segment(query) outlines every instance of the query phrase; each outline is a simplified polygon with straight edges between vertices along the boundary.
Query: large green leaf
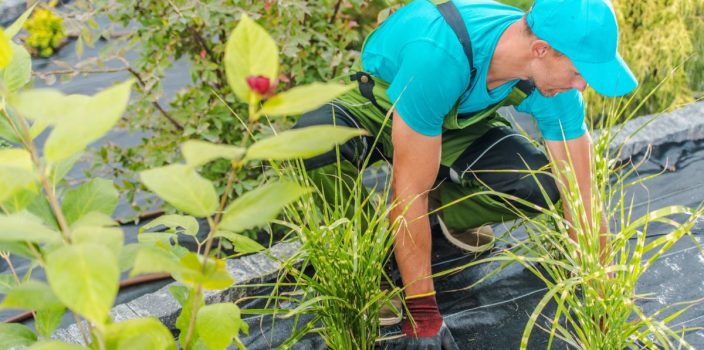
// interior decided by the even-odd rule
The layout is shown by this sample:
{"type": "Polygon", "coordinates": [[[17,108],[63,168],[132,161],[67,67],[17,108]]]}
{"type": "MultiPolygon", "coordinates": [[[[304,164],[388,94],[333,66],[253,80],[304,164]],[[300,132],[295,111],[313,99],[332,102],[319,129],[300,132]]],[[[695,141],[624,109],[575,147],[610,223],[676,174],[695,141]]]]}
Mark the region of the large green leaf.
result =
{"type": "Polygon", "coordinates": [[[61,240],[62,237],[60,233],[45,226],[39,218],[28,212],[24,211],[8,215],[0,215],[0,241],[13,242],[17,241],[21,242],[25,241],[39,243],[55,243],[61,240]]]}
{"type": "Polygon", "coordinates": [[[4,68],[10,64],[12,57],[12,51],[10,38],[7,36],[2,28],[0,28],[0,69],[4,68]]]}
{"type": "Polygon", "coordinates": [[[107,227],[95,226],[81,225],[72,230],[71,238],[74,243],[92,243],[104,246],[113,252],[114,256],[118,257],[124,243],[124,233],[120,227],[107,227]]]}
{"type": "Polygon", "coordinates": [[[7,294],[0,307],[5,309],[41,310],[62,307],[63,305],[46,283],[34,280],[30,280],[22,284],[11,289],[7,294]]]}
{"type": "Polygon", "coordinates": [[[179,258],[172,253],[162,248],[154,246],[147,246],[145,245],[140,248],[134,259],[133,268],[129,276],[134,276],[146,273],[157,273],[166,272],[175,275],[182,269],[179,258]]]}
{"type": "Polygon", "coordinates": [[[213,144],[205,141],[195,140],[190,140],[185,142],[181,145],[181,149],[188,166],[197,167],[219,158],[223,158],[231,160],[237,160],[241,159],[245,152],[244,148],[228,145],[213,144]]]}
{"type": "Polygon", "coordinates": [[[8,349],[27,346],[37,341],[37,337],[29,327],[20,324],[14,323],[0,323],[0,350],[8,349]]]}
{"type": "Polygon", "coordinates": [[[46,272],[49,283],[57,297],[69,308],[98,325],[103,325],[106,321],[110,310],[118,291],[119,275],[117,260],[113,252],[101,245],[86,243],[62,247],[47,255],[47,261],[46,272]]]}
{"type": "Polygon", "coordinates": [[[140,173],[140,178],[147,188],[178,209],[192,215],[199,217],[204,217],[210,215],[217,209],[218,203],[217,195],[213,186],[210,182],[198,175],[196,171],[191,168],[181,164],[174,164],[167,166],[148,170],[140,173]]]}
{"type": "Polygon", "coordinates": [[[14,191],[12,195],[11,195],[2,203],[2,207],[9,213],[15,213],[21,211],[31,204],[39,194],[39,188],[38,183],[34,182],[24,187],[14,191]]]}
{"type": "Polygon", "coordinates": [[[281,181],[267,184],[257,189],[248,192],[236,199],[225,209],[220,227],[225,230],[237,233],[252,228],[266,224],[276,217],[283,207],[293,202],[305,193],[310,190],[293,182],[281,181]]]}
{"type": "Polygon", "coordinates": [[[260,113],[264,115],[273,116],[289,116],[302,114],[306,112],[311,111],[321,106],[335,98],[355,88],[356,85],[342,85],[335,83],[312,83],[312,84],[296,87],[282,93],[275,95],[264,103],[260,113]]]}
{"type": "Polygon", "coordinates": [[[140,318],[111,324],[106,329],[105,334],[106,350],[120,350],[124,349],[137,350],[176,350],[176,345],[173,336],[165,326],[155,318],[140,318]]]}
{"type": "Polygon", "coordinates": [[[242,321],[240,317],[240,310],[234,303],[218,303],[204,306],[198,312],[196,320],[196,328],[200,337],[208,346],[212,350],[223,350],[227,348],[238,334],[242,321]]]}
{"type": "Polygon", "coordinates": [[[59,306],[59,307],[43,309],[35,312],[35,327],[40,335],[46,338],[49,338],[60,324],[64,315],[66,310],[64,306],[59,306]]]}
{"type": "Polygon", "coordinates": [[[41,122],[48,125],[55,125],[62,121],[69,119],[76,119],[82,114],[81,110],[87,105],[90,100],[90,96],[78,95],[65,95],[58,90],[52,89],[31,89],[10,97],[9,102],[12,107],[24,117],[36,122],[41,122]],[[37,103],[37,101],[42,101],[42,103],[37,103]]]}
{"type": "Polygon", "coordinates": [[[279,134],[257,142],[248,149],[245,160],[260,159],[285,160],[299,158],[309,158],[330,151],[335,145],[342,144],[353,137],[358,136],[365,135],[366,131],[362,129],[326,125],[322,126],[313,126],[285,131],[279,134]]]}
{"type": "Polygon", "coordinates": [[[18,18],[8,27],[6,33],[9,38],[13,38],[16,34],[18,34],[27,19],[32,12],[34,8],[36,5],[36,3],[30,7],[18,18]]]}
{"type": "Polygon", "coordinates": [[[15,92],[29,82],[31,78],[32,62],[29,54],[23,46],[12,43],[11,42],[12,56],[10,63],[2,70],[0,70],[0,77],[8,91],[15,92]]]}
{"type": "Polygon", "coordinates": [[[127,106],[133,81],[129,80],[107,89],[88,99],[84,105],[74,107],[80,109],[70,117],[57,124],[48,138],[44,147],[44,153],[47,160],[53,163],[63,160],[78,152],[84,151],[87,145],[100,138],[112,128],[124,112],[127,106]]]}
{"type": "Polygon", "coordinates": [[[225,210],[220,227],[227,231],[235,232],[241,232],[245,230],[266,224],[276,217],[279,212],[284,207],[297,199],[310,190],[293,182],[283,181],[270,183],[248,192],[233,201],[225,210]]]}
{"type": "Polygon", "coordinates": [[[216,233],[216,237],[223,237],[227,239],[233,243],[237,252],[245,254],[251,253],[255,253],[267,249],[254,240],[246,236],[232,232],[228,231],[219,231],[216,233]]]}
{"type": "Polygon", "coordinates": [[[11,148],[6,149],[0,149],[0,203],[15,195],[20,191],[31,187],[36,179],[33,169],[33,164],[29,152],[23,149],[11,148]]]}
{"type": "Polygon", "coordinates": [[[69,189],[64,196],[62,204],[62,209],[68,224],[72,224],[86,214],[90,212],[98,212],[108,215],[112,215],[117,205],[119,197],[119,193],[115,188],[113,182],[102,178],[95,178],[77,187],[69,189]]]}
{"type": "Polygon", "coordinates": [[[177,275],[173,276],[180,282],[193,286],[201,284],[204,289],[213,290],[219,290],[227,288],[233,284],[234,280],[227,271],[224,260],[213,258],[208,258],[204,272],[202,266],[202,257],[194,253],[190,253],[181,258],[180,263],[182,268],[177,275]]]}
{"type": "Polygon", "coordinates": [[[181,215],[171,214],[173,215],[163,215],[143,226],[138,231],[142,233],[157,226],[162,225],[167,227],[169,233],[178,233],[178,232],[193,236],[197,234],[199,230],[199,225],[197,221],[194,217],[181,215]]]}
{"type": "Polygon", "coordinates": [[[243,101],[249,103],[251,91],[246,80],[249,76],[264,76],[273,81],[278,78],[278,47],[266,30],[243,13],[240,21],[228,39],[224,59],[227,78],[230,85],[238,98],[243,101]]]}
{"type": "Polygon", "coordinates": [[[70,171],[83,154],[79,152],[75,154],[70,157],[58,162],[51,167],[50,172],[49,178],[52,184],[55,185],[59,183],[70,171]]]}
{"type": "Polygon", "coordinates": [[[17,283],[14,276],[8,273],[6,274],[0,274],[0,294],[6,294],[15,287],[17,283]]]}

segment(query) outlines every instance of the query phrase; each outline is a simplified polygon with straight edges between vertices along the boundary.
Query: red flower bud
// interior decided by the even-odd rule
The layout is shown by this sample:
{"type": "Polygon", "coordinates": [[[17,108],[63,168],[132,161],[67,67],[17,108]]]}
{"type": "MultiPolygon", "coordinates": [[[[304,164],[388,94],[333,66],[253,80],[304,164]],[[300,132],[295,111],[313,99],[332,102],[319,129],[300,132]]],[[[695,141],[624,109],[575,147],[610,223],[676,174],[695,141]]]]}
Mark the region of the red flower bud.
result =
{"type": "Polygon", "coordinates": [[[271,87],[271,82],[269,78],[259,75],[261,76],[251,76],[247,78],[247,82],[251,90],[258,94],[263,96],[269,94],[271,87]]]}
{"type": "Polygon", "coordinates": [[[206,50],[204,49],[200,51],[200,57],[201,59],[205,59],[206,57],[206,50]]]}

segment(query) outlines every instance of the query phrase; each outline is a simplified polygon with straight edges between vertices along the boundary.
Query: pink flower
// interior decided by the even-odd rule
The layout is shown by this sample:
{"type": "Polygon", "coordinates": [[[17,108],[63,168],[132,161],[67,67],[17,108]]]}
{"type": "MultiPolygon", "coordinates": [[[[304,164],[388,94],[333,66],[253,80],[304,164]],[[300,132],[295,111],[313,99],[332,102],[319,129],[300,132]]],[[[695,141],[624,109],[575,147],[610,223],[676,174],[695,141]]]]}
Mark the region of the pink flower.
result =
{"type": "Polygon", "coordinates": [[[262,96],[266,96],[270,93],[272,89],[272,85],[270,79],[267,77],[259,75],[260,76],[251,76],[246,79],[249,86],[251,90],[258,94],[262,96]]]}
{"type": "Polygon", "coordinates": [[[204,49],[200,51],[200,57],[201,59],[205,59],[206,57],[206,50],[204,49]]]}

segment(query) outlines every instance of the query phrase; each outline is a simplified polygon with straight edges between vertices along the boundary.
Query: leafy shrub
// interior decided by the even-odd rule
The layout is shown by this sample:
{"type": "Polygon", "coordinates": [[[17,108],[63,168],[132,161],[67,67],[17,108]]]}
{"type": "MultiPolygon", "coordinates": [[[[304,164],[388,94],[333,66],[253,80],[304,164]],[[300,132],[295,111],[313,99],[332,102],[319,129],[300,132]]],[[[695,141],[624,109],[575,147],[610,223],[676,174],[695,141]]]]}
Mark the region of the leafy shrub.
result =
{"type": "MultiPolygon", "coordinates": [[[[182,284],[170,290],[183,309],[177,321],[182,349],[224,349],[234,342],[243,348],[237,337],[246,329],[235,303],[204,304],[204,290],[227,289],[234,281],[225,268],[225,262],[212,251],[215,237],[231,241],[240,253],[254,252],[264,248],[240,234],[244,230],[265,225],[283,208],[309,190],[291,181],[273,181],[238,197],[228,205],[227,193],[219,199],[212,183],[201,177],[196,170],[215,159],[225,158],[230,166],[226,193],[233,187],[238,170],[251,161],[295,159],[319,154],[362,133],[357,129],[328,126],[282,132],[249,145],[249,133],[242,138],[241,147],[190,140],[181,145],[186,164],[173,164],[140,172],[140,181],[172,206],[190,215],[164,215],[142,227],[142,232],[160,225],[168,227],[165,232],[140,234],[140,243],[124,246],[124,232],[111,217],[118,201],[118,194],[109,180],[94,179],[76,188],[67,188],[60,182],[87,146],[110,130],[126,109],[133,81],[122,83],[92,96],[69,95],[50,89],[19,91],[31,78],[31,61],[24,48],[10,41],[28,16],[24,16],[6,32],[0,29],[0,96],[2,100],[0,136],[21,145],[0,150],[0,255],[12,267],[8,252],[27,258],[46,271],[48,283],[31,278],[31,271],[24,277],[14,273],[0,275],[5,297],[0,308],[33,310],[39,336],[48,338],[59,324],[66,308],[77,315],[78,325],[87,346],[93,349],[177,349],[173,337],[166,327],[153,318],[113,322],[108,315],[118,293],[120,271],[131,270],[131,275],[154,272],[167,272],[182,284]],[[198,252],[191,252],[174,243],[176,234],[195,235],[200,228],[195,217],[206,217],[210,230],[206,238],[198,242],[198,252]],[[53,127],[41,155],[32,140],[49,126],[53,127]]],[[[266,90],[279,72],[278,48],[263,28],[244,15],[227,42],[224,73],[234,93],[248,103],[247,130],[251,130],[264,118],[299,114],[316,108],[353,87],[334,84],[308,84],[277,94],[266,90]]],[[[28,327],[17,324],[0,324],[2,347],[29,346],[33,349],[86,349],[82,346],[42,340],[28,327]]]]}
{"type": "MultiPolygon", "coordinates": [[[[114,43],[114,49],[102,57],[105,61],[124,56],[126,52],[133,50],[139,53],[139,57],[130,63],[129,71],[139,77],[136,89],[139,96],[120,125],[132,131],[151,133],[139,146],[125,149],[110,144],[98,153],[100,157],[93,170],[103,169],[106,163],[125,171],[125,181],[118,184],[137,211],[149,208],[151,204],[140,207],[134,202],[135,195],[144,189],[134,181],[136,171],[181,160],[180,155],[169,151],[185,139],[196,137],[205,141],[218,143],[239,144],[245,132],[246,123],[230,116],[244,114],[247,110],[246,102],[236,99],[228,84],[222,63],[227,36],[241,13],[246,13],[270,31],[281,48],[282,73],[274,77],[274,83],[280,91],[300,84],[329,79],[336,75],[345,73],[359,54],[355,47],[361,44],[360,28],[368,23],[353,15],[368,4],[363,0],[325,1],[312,2],[303,0],[279,1],[208,0],[204,1],[184,0],[178,1],[154,0],[102,0],[95,3],[118,25],[133,24],[128,34],[114,43]],[[158,99],[163,95],[162,82],[166,70],[178,59],[190,63],[190,80],[166,106],[158,99]]],[[[261,181],[264,169],[255,162],[239,170],[239,182],[233,187],[237,195],[256,187],[261,181]]],[[[220,160],[207,165],[203,172],[206,178],[215,181],[218,195],[225,189],[224,175],[229,168],[227,162],[220,160]]],[[[271,126],[253,128],[251,141],[271,134],[273,129],[287,126],[287,121],[278,119],[271,126]]]]}
{"type": "Polygon", "coordinates": [[[29,46],[30,50],[38,56],[44,57],[48,57],[54,54],[55,50],[60,47],[66,37],[62,18],[54,14],[50,8],[39,8],[34,13],[30,19],[26,21],[24,26],[28,33],[25,43],[29,46]]]}

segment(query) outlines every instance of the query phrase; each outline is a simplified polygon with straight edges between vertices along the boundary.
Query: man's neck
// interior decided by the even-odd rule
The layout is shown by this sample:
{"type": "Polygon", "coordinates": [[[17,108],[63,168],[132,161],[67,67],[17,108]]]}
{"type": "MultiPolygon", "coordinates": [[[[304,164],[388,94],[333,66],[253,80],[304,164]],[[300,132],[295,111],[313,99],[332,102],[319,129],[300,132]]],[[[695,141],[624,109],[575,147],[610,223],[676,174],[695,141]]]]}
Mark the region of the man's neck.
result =
{"type": "Polygon", "coordinates": [[[496,46],[491,60],[487,77],[487,90],[491,90],[503,84],[513,80],[529,78],[528,70],[529,64],[529,58],[525,53],[529,52],[529,42],[525,40],[521,20],[519,20],[508,27],[501,36],[496,46]]]}

